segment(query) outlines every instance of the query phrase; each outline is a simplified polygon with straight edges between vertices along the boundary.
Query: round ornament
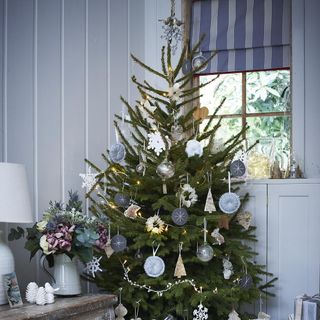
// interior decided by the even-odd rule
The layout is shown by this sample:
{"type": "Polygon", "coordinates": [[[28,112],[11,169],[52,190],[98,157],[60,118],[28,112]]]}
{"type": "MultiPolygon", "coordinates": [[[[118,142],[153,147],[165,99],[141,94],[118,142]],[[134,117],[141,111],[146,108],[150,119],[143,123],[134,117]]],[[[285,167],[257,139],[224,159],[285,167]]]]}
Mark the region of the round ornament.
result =
{"type": "Polygon", "coordinates": [[[209,245],[206,243],[204,243],[204,244],[199,247],[198,246],[197,255],[198,259],[204,262],[206,262],[210,261],[213,257],[213,248],[209,245]]]}
{"type": "Polygon", "coordinates": [[[136,172],[140,174],[143,174],[145,171],[146,167],[144,163],[142,162],[140,162],[136,167],[136,172]]]}
{"type": "Polygon", "coordinates": [[[144,269],[147,275],[150,277],[156,278],[160,276],[164,273],[165,269],[165,264],[162,258],[161,258],[157,256],[149,256],[146,260],[144,264],[144,269]]]}
{"type": "Polygon", "coordinates": [[[174,318],[171,314],[169,314],[163,319],[166,320],[175,320],[175,316],[174,318]]]}
{"type": "Polygon", "coordinates": [[[251,288],[253,284],[253,280],[250,274],[246,274],[240,279],[239,284],[239,286],[244,289],[249,289],[251,288]]]}
{"type": "Polygon", "coordinates": [[[174,124],[171,128],[171,137],[174,142],[181,141],[184,137],[184,133],[183,128],[182,126],[178,124],[174,124]]]}
{"type": "Polygon", "coordinates": [[[194,156],[198,156],[201,157],[203,153],[203,148],[200,142],[194,139],[187,141],[185,152],[187,153],[187,154],[189,158],[194,156]]]}
{"type": "Polygon", "coordinates": [[[111,242],[111,246],[115,253],[116,252],[120,252],[126,249],[127,245],[127,239],[123,236],[119,234],[112,237],[111,242]]]}
{"type": "Polygon", "coordinates": [[[156,172],[160,178],[161,177],[163,179],[167,179],[171,178],[174,175],[175,171],[174,167],[171,161],[164,160],[164,161],[157,166],[156,172]]]}
{"type": "Polygon", "coordinates": [[[115,143],[117,144],[112,145],[109,151],[109,155],[112,162],[116,163],[120,163],[123,159],[124,160],[126,154],[126,150],[124,145],[120,143],[115,143]]]}
{"type": "Polygon", "coordinates": [[[188,60],[185,60],[182,66],[182,73],[185,75],[189,74],[192,70],[192,64],[190,60],[191,59],[186,59],[188,60]]]}
{"type": "Polygon", "coordinates": [[[221,210],[222,211],[227,214],[232,214],[236,212],[239,208],[241,203],[238,195],[232,192],[227,192],[222,195],[219,200],[219,206],[221,210]]]}
{"type": "Polygon", "coordinates": [[[203,66],[199,69],[197,71],[197,72],[201,72],[205,70],[207,70],[206,69],[208,65],[207,63],[205,64],[206,59],[203,55],[201,51],[199,54],[195,56],[192,60],[192,66],[193,70],[194,70],[200,67],[202,64],[203,66]]]}
{"type": "Polygon", "coordinates": [[[230,172],[233,177],[240,177],[244,175],[246,171],[246,167],[243,161],[239,160],[236,160],[232,162],[230,166],[230,172]]]}
{"type": "Polygon", "coordinates": [[[187,210],[184,208],[176,208],[172,213],[172,220],[176,225],[181,226],[185,225],[187,223],[189,215],[188,214],[187,210]]]}
{"type": "Polygon", "coordinates": [[[144,259],[143,258],[143,255],[140,249],[140,247],[135,254],[135,259],[140,260],[144,259]]]}
{"type": "Polygon", "coordinates": [[[149,217],[146,222],[146,227],[147,231],[152,233],[155,234],[161,234],[165,229],[165,225],[163,221],[159,216],[157,213],[156,215],[149,217]]]}
{"type": "Polygon", "coordinates": [[[115,197],[114,198],[115,203],[119,206],[125,208],[127,208],[130,204],[130,199],[127,195],[120,193],[116,193],[115,197]]]}

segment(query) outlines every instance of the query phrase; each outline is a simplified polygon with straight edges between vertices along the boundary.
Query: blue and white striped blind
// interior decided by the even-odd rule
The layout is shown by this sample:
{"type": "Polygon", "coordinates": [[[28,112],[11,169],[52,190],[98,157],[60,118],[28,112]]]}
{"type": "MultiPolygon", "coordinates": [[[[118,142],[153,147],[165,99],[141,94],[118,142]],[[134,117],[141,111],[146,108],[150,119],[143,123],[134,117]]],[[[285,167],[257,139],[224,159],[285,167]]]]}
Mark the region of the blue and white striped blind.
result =
{"type": "Polygon", "coordinates": [[[191,45],[194,46],[198,41],[203,33],[205,38],[201,45],[201,51],[207,58],[213,51],[217,50],[218,54],[213,58],[206,69],[201,74],[213,73],[234,72],[256,70],[265,70],[285,68],[290,67],[290,34],[291,0],[202,0],[193,2],[191,28],[191,45]]]}

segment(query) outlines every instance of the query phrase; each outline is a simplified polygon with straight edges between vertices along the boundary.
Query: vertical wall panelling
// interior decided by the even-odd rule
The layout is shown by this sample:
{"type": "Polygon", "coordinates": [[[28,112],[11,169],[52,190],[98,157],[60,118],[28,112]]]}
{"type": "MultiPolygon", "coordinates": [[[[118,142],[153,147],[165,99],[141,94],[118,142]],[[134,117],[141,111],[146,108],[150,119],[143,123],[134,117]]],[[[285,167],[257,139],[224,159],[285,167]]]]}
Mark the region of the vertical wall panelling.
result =
{"type": "Polygon", "coordinates": [[[291,68],[292,78],[292,115],[293,113],[292,122],[292,138],[293,150],[297,159],[298,163],[302,165],[303,170],[305,173],[305,160],[306,156],[305,151],[305,77],[305,41],[304,26],[305,22],[304,7],[304,1],[298,0],[292,0],[292,64],[291,68]]]}
{"type": "Polygon", "coordinates": [[[115,132],[112,125],[115,113],[120,114],[122,109],[122,104],[120,100],[121,95],[126,99],[128,99],[128,83],[127,79],[128,73],[128,52],[129,54],[127,35],[128,29],[127,25],[128,11],[128,0],[119,0],[117,1],[110,1],[110,9],[111,15],[109,16],[110,20],[110,36],[109,40],[110,52],[110,61],[114,61],[114,63],[110,63],[109,69],[110,75],[110,80],[109,84],[110,88],[110,105],[108,106],[111,114],[111,118],[108,124],[112,126],[110,137],[111,135],[111,143],[115,142],[115,132]],[[112,14],[112,12],[117,12],[117,15],[112,14]]]}
{"type": "Polygon", "coordinates": [[[60,110],[61,118],[61,124],[60,128],[61,132],[61,159],[60,157],[61,165],[61,199],[64,203],[65,199],[65,164],[64,160],[65,156],[65,143],[64,139],[65,133],[65,80],[64,72],[65,66],[65,60],[64,56],[65,50],[65,44],[64,46],[65,41],[64,37],[65,23],[65,4],[64,0],[61,0],[61,11],[60,16],[61,14],[60,20],[61,22],[60,31],[60,86],[61,91],[60,98],[60,102],[61,112],[60,110]]]}
{"type": "MultiPolygon", "coordinates": [[[[7,97],[7,159],[10,162],[22,163],[26,165],[30,192],[33,208],[35,208],[34,197],[34,90],[34,69],[33,65],[34,59],[34,1],[30,0],[11,0],[7,2],[7,97]]],[[[24,244],[23,240],[14,243],[14,255],[16,259],[16,271],[22,288],[25,288],[28,278],[23,275],[28,274],[31,279],[36,279],[35,266],[35,259],[30,263],[18,263],[22,261],[29,262],[29,253],[23,248],[24,244]]]]}
{"type": "Polygon", "coordinates": [[[88,116],[87,120],[88,130],[88,153],[86,156],[94,163],[103,169],[106,165],[101,157],[101,153],[105,152],[107,145],[107,140],[109,124],[108,120],[107,79],[108,71],[107,61],[108,57],[107,42],[107,1],[103,0],[90,0],[88,3],[88,50],[87,54],[88,60],[87,80],[88,92],[87,96],[88,116]]]}
{"type": "Polygon", "coordinates": [[[80,181],[79,173],[85,171],[85,165],[83,161],[85,157],[85,60],[85,0],[69,0],[64,2],[64,138],[64,163],[65,193],[70,190],[78,190],[80,181]]]}
{"type": "Polygon", "coordinates": [[[2,78],[1,76],[2,82],[2,133],[3,133],[1,141],[2,151],[2,160],[7,162],[7,43],[8,29],[7,31],[8,26],[7,17],[8,17],[7,12],[8,3],[6,2],[9,0],[2,0],[3,15],[2,16],[2,26],[3,30],[2,35],[2,78]]]}

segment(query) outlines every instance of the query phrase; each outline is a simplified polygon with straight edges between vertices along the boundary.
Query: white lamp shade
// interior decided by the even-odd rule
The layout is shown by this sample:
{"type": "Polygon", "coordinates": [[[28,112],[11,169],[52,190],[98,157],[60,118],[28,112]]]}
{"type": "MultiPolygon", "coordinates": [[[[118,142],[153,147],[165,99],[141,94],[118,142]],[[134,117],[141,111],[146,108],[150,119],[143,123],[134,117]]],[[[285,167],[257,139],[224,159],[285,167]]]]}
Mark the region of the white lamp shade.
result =
{"type": "Polygon", "coordinates": [[[0,222],[23,223],[28,223],[33,222],[33,217],[32,213],[26,173],[25,167],[21,164],[7,163],[0,163],[0,222]]]}

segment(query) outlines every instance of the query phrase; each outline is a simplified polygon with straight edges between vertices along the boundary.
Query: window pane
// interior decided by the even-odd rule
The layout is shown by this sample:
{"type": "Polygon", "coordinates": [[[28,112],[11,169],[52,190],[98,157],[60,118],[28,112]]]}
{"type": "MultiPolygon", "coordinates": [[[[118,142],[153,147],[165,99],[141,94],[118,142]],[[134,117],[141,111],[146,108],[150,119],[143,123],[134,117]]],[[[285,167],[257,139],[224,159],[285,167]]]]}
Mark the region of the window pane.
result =
{"type": "MultiPolygon", "coordinates": [[[[217,79],[205,87],[200,89],[200,93],[202,96],[200,99],[200,105],[208,107],[209,111],[209,114],[213,114],[216,109],[220,104],[222,99],[226,96],[226,100],[223,105],[218,114],[241,114],[242,94],[241,88],[242,86],[242,73],[235,73],[233,74],[224,74],[220,75],[217,79]]],[[[217,76],[200,76],[200,83],[204,83],[216,77],[217,76]]]]}
{"type": "Polygon", "coordinates": [[[290,142],[291,122],[291,118],[288,116],[280,116],[276,117],[252,117],[247,119],[248,126],[250,126],[247,132],[247,138],[249,145],[254,143],[259,138],[259,143],[254,149],[254,151],[266,156],[270,159],[270,163],[274,163],[275,160],[277,160],[282,170],[287,170],[288,168],[290,156],[290,142]]]}
{"type": "Polygon", "coordinates": [[[274,71],[250,72],[246,73],[247,81],[247,113],[268,112],[281,112],[290,111],[290,70],[276,70],[274,71]]]}
{"type": "MultiPolygon", "coordinates": [[[[215,135],[215,143],[217,147],[226,141],[234,135],[238,134],[241,129],[242,123],[242,119],[238,117],[236,118],[223,118],[221,124],[220,128],[218,130],[215,135]]],[[[208,121],[209,120],[204,120],[200,126],[200,132],[203,131],[203,130],[206,125],[208,121]]],[[[212,128],[217,124],[218,120],[218,119],[214,120],[213,120],[211,124],[211,128],[212,128]]]]}

